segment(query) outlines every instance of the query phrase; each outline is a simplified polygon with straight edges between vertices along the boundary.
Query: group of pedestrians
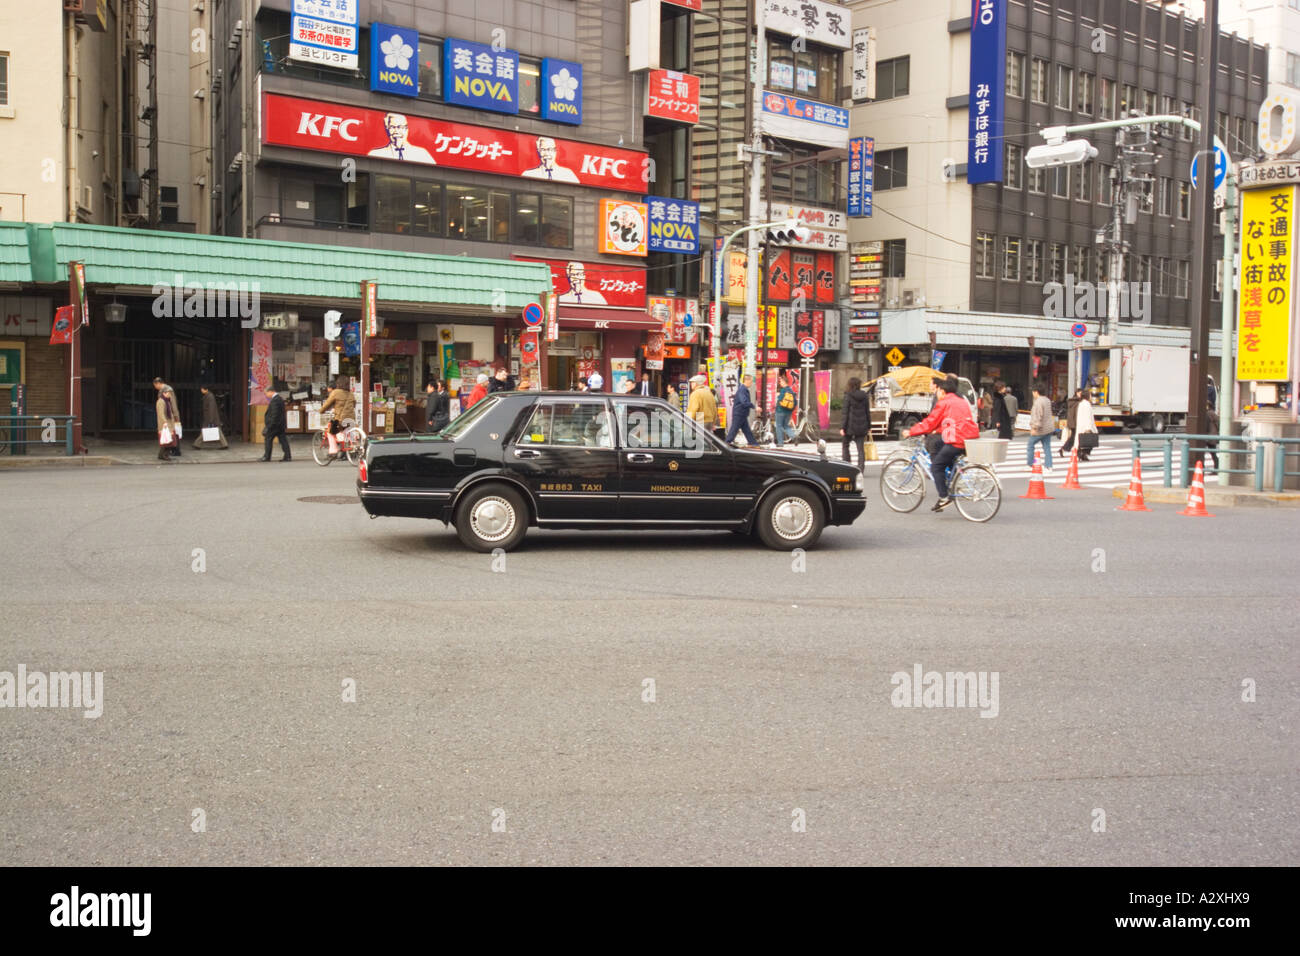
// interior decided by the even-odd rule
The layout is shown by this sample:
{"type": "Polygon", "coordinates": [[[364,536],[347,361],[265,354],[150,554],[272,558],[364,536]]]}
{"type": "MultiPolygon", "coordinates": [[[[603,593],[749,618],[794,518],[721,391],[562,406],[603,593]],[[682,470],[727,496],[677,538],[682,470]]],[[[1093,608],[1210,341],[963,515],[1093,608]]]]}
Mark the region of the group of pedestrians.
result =
{"type": "MultiPolygon", "coordinates": [[[[158,460],[169,462],[181,456],[180,442],[183,435],[179,404],[174,389],[160,377],[155,377],[153,383],[156,394],[156,429],[159,447],[158,460]]],[[[200,390],[202,397],[201,431],[193,443],[194,449],[201,449],[212,443],[218,443],[221,449],[229,448],[223,427],[216,397],[207,386],[201,386],[200,390]],[[210,443],[204,436],[215,433],[210,443]]]]}

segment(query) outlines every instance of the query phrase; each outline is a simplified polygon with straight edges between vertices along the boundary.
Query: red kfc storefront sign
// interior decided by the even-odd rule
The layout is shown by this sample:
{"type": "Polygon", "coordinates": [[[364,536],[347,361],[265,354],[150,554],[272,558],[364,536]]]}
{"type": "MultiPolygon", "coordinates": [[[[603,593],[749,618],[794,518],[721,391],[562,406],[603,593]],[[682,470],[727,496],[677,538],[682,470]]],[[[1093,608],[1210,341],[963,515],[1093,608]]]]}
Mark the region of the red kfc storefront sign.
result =
{"type": "Polygon", "coordinates": [[[353,156],[382,158],[416,165],[437,166],[638,193],[646,191],[648,162],[643,152],[410,115],[267,93],[262,98],[262,143],[269,145],[308,149],[353,156]]]}
{"type": "Polygon", "coordinates": [[[640,314],[637,319],[646,325],[653,324],[646,312],[646,268],[572,260],[558,260],[516,256],[517,261],[544,262],[551,268],[553,289],[561,315],[572,315],[581,308],[593,307],[637,310],[640,314]]]}

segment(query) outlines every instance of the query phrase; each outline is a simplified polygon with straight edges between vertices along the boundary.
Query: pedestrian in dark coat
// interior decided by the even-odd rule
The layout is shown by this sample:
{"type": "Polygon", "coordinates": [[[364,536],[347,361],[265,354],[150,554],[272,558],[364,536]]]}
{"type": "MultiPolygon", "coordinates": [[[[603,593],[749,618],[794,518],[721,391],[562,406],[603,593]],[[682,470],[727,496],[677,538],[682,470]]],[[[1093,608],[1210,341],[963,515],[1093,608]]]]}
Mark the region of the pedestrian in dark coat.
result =
{"type": "Polygon", "coordinates": [[[729,443],[733,442],[738,431],[744,435],[748,444],[752,446],[757,443],[749,424],[749,417],[754,408],[751,393],[753,382],[753,375],[745,374],[742,378],[733,395],[728,426],[725,439],[729,443]]]}
{"type": "Polygon", "coordinates": [[[159,379],[155,379],[156,392],[158,396],[156,403],[156,419],[159,436],[159,460],[169,461],[174,457],[179,457],[179,438],[177,431],[180,425],[179,412],[174,391],[159,379]]]}
{"type": "MultiPolygon", "coordinates": [[[[201,429],[217,428],[218,432],[219,444],[222,449],[228,449],[228,442],[223,430],[220,413],[216,396],[204,385],[201,389],[202,397],[202,410],[201,429]]],[[[205,444],[201,430],[193,445],[194,448],[203,448],[205,444]]]]}
{"type": "Polygon", "coordinates": [[[433,380],[428,383],[427,390],[427,424],[430,432],[436,432],[449,425],[449,398],[444,382],[433,380]]]}
{"type": "Polygon", "coordinates": [[[283,452],[282,461],[291,461],[291,453],[287,433],[287,420],[285,402],[273,386],[267,386],[266,391],[269,401],[264,423],[263,435],[265,444],[264,455],[261,461],[271,461],[271,454],[274,440],[278,438],[283,452]]]}
{"type": "Polygon", "coordinates": [[[1014,439],[1014,431],[1015,413],[1011,411],[1011,405],[1015,403],[1018,413],[1018,405],[1005,384],[1000,381],[996,383],[993,413],[993,424],[998,429],[999,437],[1005,439],[1014,439]]]}
{"type": "Polygon", "coordinates": [[[858,467],[865,468],[864,449],[864,438],[871,430],[870,393],[861,389],[861,379],[854,377],[849,379],[842,406],[842,419],[840,431],[842,438],[842,457],[845,462],[851,462],[849,453],[850,441],[856,445],[858,467]]]}
{"type": "Polygon", "coordinates": [[[1063,443],[1060,450],[1063,456],[1068,456],[1072,451],[1076,442],[1079,404],[1082,396],[1082,391],[1077,388],[1075,394],[1067,400],[1067,432],[1066,439],[1063,443]]]}

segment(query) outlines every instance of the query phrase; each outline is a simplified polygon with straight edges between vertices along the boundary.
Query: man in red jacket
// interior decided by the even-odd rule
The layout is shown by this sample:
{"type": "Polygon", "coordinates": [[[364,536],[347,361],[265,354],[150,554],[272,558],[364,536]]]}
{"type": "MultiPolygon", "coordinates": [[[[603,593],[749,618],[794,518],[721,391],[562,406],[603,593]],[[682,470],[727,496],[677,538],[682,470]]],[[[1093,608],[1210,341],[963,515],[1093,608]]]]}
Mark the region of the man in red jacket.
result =
{"type": "Polygon", "coordinates": [[[947,469],[964,450],[966,438],[978,438],[978,428],[971,416],[969,404],[958,395],[958,379],[953,374],[936,383],[942,394],[931,413],[922,421],[909,429],[908,436],[917,436],[938,431],[943,439],[943,445],[931,455],[931,470],[940,498],[931,510],[939,512],[951,504],[947,479],[947,469]]]}
{"type": "Polygon", "coordinates": [[[480,373],[477,377],[475,386],[464,403],[462,411],[466,411],[487,396],[489,389],[489,377],[485,374],[480,373]]]}

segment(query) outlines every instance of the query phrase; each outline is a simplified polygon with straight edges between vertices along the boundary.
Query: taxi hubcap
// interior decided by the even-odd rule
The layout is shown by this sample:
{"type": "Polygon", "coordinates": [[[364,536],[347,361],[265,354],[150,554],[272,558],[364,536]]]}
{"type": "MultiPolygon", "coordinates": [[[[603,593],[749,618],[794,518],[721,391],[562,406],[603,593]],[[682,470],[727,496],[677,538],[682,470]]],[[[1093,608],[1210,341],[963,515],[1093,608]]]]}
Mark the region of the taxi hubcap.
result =
{"type": "Polygon", "coordinates": [[[790,497],[779,500],[772,511],[772,525],[777,534],[788,540],[796,540],[804,536],[810,529],[813,523],[812,509],[804,499],[796,497],[790,497]]]}
{"type": "Polygon", "coordinates": [[[470,518],[475,534],[480,538],[487,541],[496,541],[507,537],[514,528],[516,520],[514,508],[503,498],[493,496],[482,499],[473,506],[470,518]]]}

